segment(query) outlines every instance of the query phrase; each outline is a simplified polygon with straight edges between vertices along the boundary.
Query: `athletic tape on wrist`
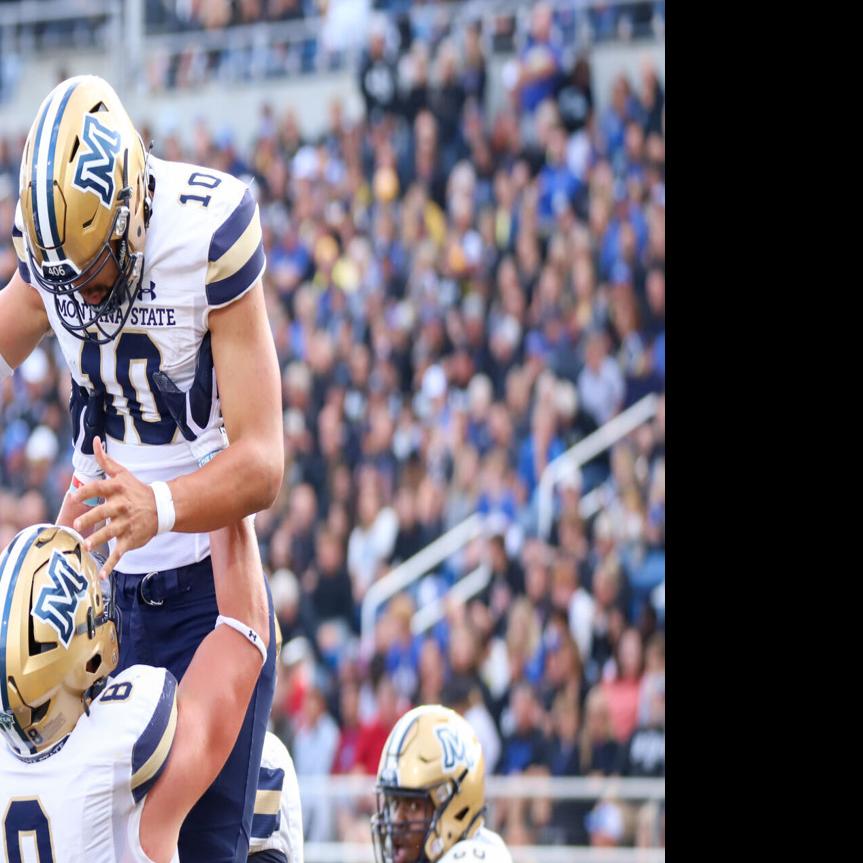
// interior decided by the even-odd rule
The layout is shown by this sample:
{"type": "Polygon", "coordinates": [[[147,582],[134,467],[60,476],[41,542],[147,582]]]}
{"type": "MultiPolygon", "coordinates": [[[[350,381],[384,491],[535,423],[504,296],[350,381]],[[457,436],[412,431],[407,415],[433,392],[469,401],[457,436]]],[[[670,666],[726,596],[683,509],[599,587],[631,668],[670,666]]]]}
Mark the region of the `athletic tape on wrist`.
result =
{"type": "Polygon", "coordinates": [[[253,628],[235,619],[223,615],[219,615],[216,622],[215,628],[222,624],[226,625],[240,633],[252,644],[258,649],[262,656],[262,665],[265,664],[267,657],[267,650],[261,638],[253,628]]]}
{"type": "MultiPolygon", "coordinates": [[[[80,477],[77,473],[74,472],[68,492],[73,493],[79,489],[82,486],[90,482],[96,481],[97,478],[80,477]]],[[[98,497],[90,497],[81,502],[89,507],[93,507],[102,503],[105,499],[98,497]]]]}
{"type": "Polygon", "coordinates": [[[162,481],[157,481],[150,484],[153,490],[156,502],[158,523],[157,534],[162,534],[172,530],[175,522],[175,509],[170,489],[166,482],[162,481]]]}

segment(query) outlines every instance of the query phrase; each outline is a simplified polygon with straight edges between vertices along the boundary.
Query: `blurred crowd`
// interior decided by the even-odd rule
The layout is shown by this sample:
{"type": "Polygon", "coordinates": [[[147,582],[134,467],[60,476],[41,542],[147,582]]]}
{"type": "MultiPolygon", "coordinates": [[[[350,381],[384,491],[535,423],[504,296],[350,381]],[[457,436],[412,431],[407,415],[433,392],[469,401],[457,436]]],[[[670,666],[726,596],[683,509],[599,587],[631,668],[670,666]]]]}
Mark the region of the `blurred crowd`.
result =
{"type": "MultiPolygon", "coordinates": [[[[397,63],[383,33],[373,30],[357,73],[367,117],[352,125],[334,101],[326,135],[306,141],[289,106],[264,105],[253,148],[243,153],[202,119],[191,138],[156,141],[156,155],[208,165],[247,178],[259,200],[267,252],[266,297],[282,372],[286,469],[283,493],[255,522],[285,644],[272,722],[293,753],[298,774],[375,772],[385,738],[399,715],[415,703],[442,702],[464,712],[481,737],[489,774],[664,776],[665,304],[664,95],[656,69],[645,63],[637,79],[616,78],[605,110],[596,109],[589,54],[564,61],[551,9],[541,4],[532,10],[523,49],[509,70],[508,101],[490,113],[485,106],[487,63],[479,26],[441,41],[434,53],[418,38],[397,63]],[[658,416],[559,483],[550,536],[538,534],[538,480],[549,461],[651,391],[660,395],[658,416]],[[360,605],[374,581],[476,511],[485,517],[483,535],[383,606],[367,643],[360,639],[360,605]],[[445,602],[443,617],[419,635],[411,631],[414,615],[483,563],[492,575],[485,589],[467,603],[445,602]]],[[[0,389],[0,545],[24,525],[54,518],[70,478],[69,377],[54,340],[49,338],[0,389]]],[[[496,801],[490,820],[509,843],[663,845],[664,809],[651,801],[496,801]]],[[[368,841],[367,801],[318,804],[304,800],[306,839],[368,841]]],[[[0,284],[6,284],[16,264],[10,238],[23,134],[0,139],[0,284]]]]}
{"type": "MultiPolygon", "coordinates": [[[[419,40],[433,53],[452,31],[461,29],[468,15],[482,15],[486,23],[485,50],[505,53],[521,50],[532,4],[479,4],[462,0],[143,0],[143,31],[152,37],[170,34],[171,43],[147,51],[145,75],[149,91],[193,88],[213,79],[224,82],[257,81],[345,68],[354,61],[369,28],[381,17],[390,23],[389,47],[400,54],[419,40]]],[[[109,15],[86,0],[67,0],[68,17],[31,23],[10,25],[8,34],[0,24],[0,40],[7,48],[6,55],[0,54],[0,104],[26,83],[25,58],[41,51],[111,49],[118,35],[109,15]]],[[[660,37],[664,31],[665,0],[639,0],[628,2],[602,0],[554,1],[556,30],[562,45],[583,47],[613,39],[624,40],[660,37]]],[[[12,7],[21,0],[0,0],[0,9],[12,7]]]]}

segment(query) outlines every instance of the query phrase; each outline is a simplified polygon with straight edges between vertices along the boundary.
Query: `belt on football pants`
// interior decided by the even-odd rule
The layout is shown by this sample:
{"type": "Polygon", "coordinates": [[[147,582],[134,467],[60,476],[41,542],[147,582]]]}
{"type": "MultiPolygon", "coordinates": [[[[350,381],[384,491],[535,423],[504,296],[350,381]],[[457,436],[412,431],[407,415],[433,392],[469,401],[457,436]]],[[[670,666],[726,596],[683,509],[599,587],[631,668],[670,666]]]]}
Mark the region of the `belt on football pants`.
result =
{"type": "Polygon", "coordinates": [[[136,595],[141,602],[149,606],[159,607],[167,599],[187,592],[203,579],[212,580],[212,573],[209,556],[199,562],[172,569],[142,573],[125,573],[115,570],[113,574],[116,590],[127,597],[136,595]]]}

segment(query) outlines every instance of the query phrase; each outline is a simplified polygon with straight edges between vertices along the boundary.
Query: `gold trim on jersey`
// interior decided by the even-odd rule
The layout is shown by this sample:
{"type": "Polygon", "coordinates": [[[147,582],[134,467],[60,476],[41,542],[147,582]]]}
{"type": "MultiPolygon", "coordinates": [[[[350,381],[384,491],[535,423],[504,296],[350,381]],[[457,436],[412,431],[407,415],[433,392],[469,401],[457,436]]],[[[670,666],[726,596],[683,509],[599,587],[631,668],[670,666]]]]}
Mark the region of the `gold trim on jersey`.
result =
{"type": "Polygon", "coordinates": [[[277,790],[257,790],[254,808],[254,814],[265,815],[275,815],[280,811],[281,791],[277,790]]]}
{"type": "Polygon", "coordinates": [[[251,259],[261,241],[262,235],[258,209],[257,205],[247,227],[233,245],[217,260],[209,263],[206,278],[207,285],[232,277],[251,259]]]}
{"type": "Polygon", "coordinates": [[[150,780],[162,766],[168,757],[175,734],[178,714],[175,694],[171,710],[171,714],[161,740],[150,757],[131,778],[131,789],[133,790],[150,780]]]}

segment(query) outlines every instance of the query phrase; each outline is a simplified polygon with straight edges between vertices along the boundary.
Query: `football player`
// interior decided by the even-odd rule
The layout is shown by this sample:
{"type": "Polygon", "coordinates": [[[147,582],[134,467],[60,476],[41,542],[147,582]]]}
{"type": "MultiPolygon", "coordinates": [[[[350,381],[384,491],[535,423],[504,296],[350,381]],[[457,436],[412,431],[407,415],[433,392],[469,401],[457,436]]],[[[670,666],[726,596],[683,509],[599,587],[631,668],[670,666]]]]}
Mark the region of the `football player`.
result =
{"type": "Polygon", "coordinates": [[[378,770],[376,787],[377,807],[371,821],[372,836],[377,863],[449,863],[467,858],[485,863],[511,863],[511,857],[501,837],[485,827],[484,760],[480,744],[471,726],[454,711],[439,705],[424,705],[413,709],[399,719],[384,745],[378,770]]]}
{"type": "MultiPolygon", "coordinates": [[[[269,730],[265,738],[252,823],[248,863],[303,863],[304,858],[302,814],[299,787],[295,769],[290,753],[278,736],[269,730]]],[[[275,628],[277,672],[279,667],[282,642],[281,628],[277,621],[275,628]]]]}
{"type": "MultiPolygon", "coordinates": [[[[280,487],[284,469],[279,366],[265,308],[261,278],[265,263],[258,207],[247,186],[229,175],[195,165],[164,161],[150,155],[114,90],[101,78],[80,75],[60,83],[43,101],[25,143],[13,233],[19,268],[0,296],[0,382],[21,363],[46,333],[53,330],[72,375],[72,408],[76,434],[73,482],[57,520],[85,536],[88,551],[108,540],[110,552],[100,574],[113,573],[122,629],[118,672],[137,663],[165,667],[180,681],[217,615],[208,534],[272,505],[280,487]],[[218,400],[208,398],[218,378],[218,400]]],[[[234,750],[217,780],[183,824],[179,850],[185,863],[239,863],[246,860],[260,758],[273,694],[274,654],[271,650],[234,750]]]]}
{"type": "Polygon", "coordinates": [[[70,528],[43,523],[18,532],[0,556],[0,723],[0,814],[6,861],[36,860],[46,863],[176,863],[178,836],[183,819],[222,767],[235,742],[267,654],[264,632],[270,618],[255,533],[249,519],[213,535],[211,545],[220,617],[199,646],[180,685],[168,669],[136,664],[110,677],[118,662],[120,632],[109,580],[99,579],[100,564],[85,550],[83,538],[70,528]]]}

